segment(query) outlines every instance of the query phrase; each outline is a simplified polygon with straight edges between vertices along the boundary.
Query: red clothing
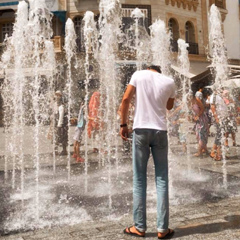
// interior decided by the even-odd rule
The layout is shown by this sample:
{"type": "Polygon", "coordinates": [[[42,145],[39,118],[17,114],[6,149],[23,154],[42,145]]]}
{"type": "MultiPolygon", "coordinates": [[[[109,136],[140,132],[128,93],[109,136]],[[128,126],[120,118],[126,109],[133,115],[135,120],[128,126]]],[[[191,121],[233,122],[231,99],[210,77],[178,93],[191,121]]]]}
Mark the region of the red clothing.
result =
{"type": "Polygon", "coordinates": [[[91,132],[94,130],[99,130],[99,126],[100,127],[98,116],[99,117],[100,98],[100,93],[98,92],[94,92],[91,97],[89,104],[89,111],[88,115],[90,119],[89,118],[88,125],[87,129],[89,138],[91,138],[91,132]]]}

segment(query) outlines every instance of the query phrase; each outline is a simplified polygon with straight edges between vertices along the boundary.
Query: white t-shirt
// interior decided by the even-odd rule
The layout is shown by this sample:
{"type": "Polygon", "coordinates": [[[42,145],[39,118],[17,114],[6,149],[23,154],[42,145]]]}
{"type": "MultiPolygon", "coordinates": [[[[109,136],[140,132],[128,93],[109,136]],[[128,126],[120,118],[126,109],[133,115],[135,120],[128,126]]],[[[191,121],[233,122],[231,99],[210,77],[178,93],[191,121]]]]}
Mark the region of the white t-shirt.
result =
{"type": "Polygon", "coordinates": [[[141,128],[161,130],[167,130],[166,110],[167,102],[170,98],[175,98],[175,85],[174,80],[162,74],[148,70],[142,70],[134,73],[131,79],[129,84],[136,87],[135,111],[133,129],[141,128]]]}
{"type": "Polygon", "coordinates": [[[223,118],[227,117],[228,113],[228,109],[227,106],[224,101],[221,97],[215,94],[212,94],[210,97],[210,104],[215,104],[216,106],[216,115],[217,113],[218,117],[223,118]]]}
{"type": "Polygon", "coordinates": [[[198,91],[197,91],[195,95],[195,97],[200,99],[202,101],[203,100],[203,96],[202,92],[198,91]]]}

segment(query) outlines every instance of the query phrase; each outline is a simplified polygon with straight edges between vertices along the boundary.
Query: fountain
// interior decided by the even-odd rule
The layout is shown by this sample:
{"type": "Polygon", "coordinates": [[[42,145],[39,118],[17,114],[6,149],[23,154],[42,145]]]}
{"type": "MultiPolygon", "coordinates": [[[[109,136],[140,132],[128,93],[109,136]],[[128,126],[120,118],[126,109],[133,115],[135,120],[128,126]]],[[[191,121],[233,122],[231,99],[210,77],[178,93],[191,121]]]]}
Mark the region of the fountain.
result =
{"type": "MultiPolygon", "coordinates": [[[[4,93],[3,97],[8,104],[5,106],[8,112],[13,114],[14,118],[12,119],[10,114],[5,117],[6,127],[8,133],[8,137],[6,139],[6,149],[8,149],[13,153],[11,157],[12,157],[13,161],[12,163],[13,167],[12,178],[12,188],[15,189],[15,178],[16,160],[16,156],[19,155],[21,164],[21,192],[23,195],[24,187],[24,180],[23,151],[24,119],[23,98],[22,93],[25,86],[25,80],[23,70],[24,65],[26,61],[25,50],[25,45],[21,43],[16,39],[20,38],[26,41],[26,36],[24,32],[26,27],[27,21],[27,4],[24,2],[19,5],[19,9],[17,13],[18,19],[14,27],[14,33],[12,39],[8,39],[10,45],[8,49],[3,56],[3,64],[6,69],[14,69],[11,73],[6,72],[6,76],[5,87],[7,89],[4,93]],[[17,150],[17,138],[20,139],[19,143],[19,147],[17,150]],[[14,64],[11,63],[12,57],[14,58],[14,64]],[[13,93],[13,98],[10,97],[9,93],[13,93]],[[13,77],[14,84],[11,83],[13,77]],[[19,127],[19,131],[17,133],[17,127],[19,127]],[[19,52],[19,54],[15,53],[19,52]]],[[[8,157],[9,156],[5,155],[5,178],[9,177],[8,176],[8,157]]]]}
{"type": "MultiPolygon", "coordinates": [[[[68,19],[66,23],[66,28],[65,45],[64,49],[65,48],[67,63],[67,87],[68,103],[67,112],[68,118],[69,120],[71,116],[72,98],[72,81],[73,83],[72,76],[72,62],[73,58],[76,54],[77,44],[76,46],[76,41],[77,37],[75,32],[74,25],[71,19],[68,19]]],[[[67,166],[68,172],[68,180],[70,180],[71,170],[70,160],[71,156],[70,151],[70,136],[71,138],[70,131],[70,121],[68,121],[68,162],[67,166]]]]}
{"type": "MultiPolygon", "coordinates": [[[[221,90],[223,83],[227,81],[229,75],[228,64],[227,53],[225,41],[222,30],[222,26],[221,15],[217,7],[213,4],[210,9],[209,19],[210,21],[210,31],[209,36],[211,60],[211,64],[212,70],[215,80],[213,88],[213,94],[221,96],[221,90]]],[[[223,167],[222,165],[224,179],[223,180],[223,184],[226,190],[227,186],[227,180],[226,157],[225,137],[224,126],[224,122],[220,115],[218,116],[220,121],[221,135],[222,135],[221,140],[221,145],[223,160],[223,167]]]]}
{"type": "Polygon", "coordinates": [[[116,164],[118,170],[118,159],[117,154],[118,144],[117,133],[118,135],[117,120],[117,112],[119,104],[119,87],[117,82],[116,67],[116,58],[119,40],[121,33],[120,27],[121,25],[121,6],[119,0],[101,0],[99,5],[100,13],[99,23],[100,29],[100,43],[99,58],[100,78],[100,82],[101,86],[100,93],[101,100],[100,107],[102,116],[100,121],[103,123],[103,132],[101,135],[101,141],[106,143],[106,146],[102,145],[102,153],[100,156],[104,162],[101,163],[105,164],[105,157],[107,161],[108,174],[109,194],[109,208],[111,211],[112,205],[112,196],[111,192],[112,184],[111,182],[112,174],[111,158],[117,159],[116,164]],[[115,149],[111,149],[112,143],[115,149]],[[102,156],[105,154],[107,156],[102,156]]]}
{"type": "Polygon", "coordinates": [[[139,29],[140,21],[142,18],[144,23],[144,15],[140,9],[138,8],[136,8],[136,9],[132,11],[131,16],[134,20],[135,24],[135,48],[136,52],[137,66],[137,70],[141,70],[142,66],[141,61],[141,54],[140,49],[141,45],[139,37],[140,34],[139,29]]]}
{"type": "MultiPolygon", "coordinates": [[[[19,3],[16,22],[13,35],[5,41],[7,46],[1,60],[5,73],[3,93],[5,113],[5,164],[4,168],[5,180],[5,187],[10,193],[3,204],[7,209],[0,231],[4,234],[14,231],[25,231],[39,228],[77,224],[88,221],[113,220],[119,220],[125,214],[129,214],[125,207],[131,205],[132,187],[131,161],[120,150],[122,143],[118,135],[119,125],[117,118],[117,112],[122,95],[123,82],[119,73],[119,61],[128,62],[125,58],[129,49],[133,51],[132,60],[139,70],[143,68],[144,63],[153,63],[161,66],[163,73],[168,76],[172,76],[171,67],[170,36],[163,21],[157,19],[150,28],[150,38],[144,26],[144,15],[140,9],[133,10],[131,16],[133,20],[133,42],[127,41],[123,43],[124,39],[129,39],[128,33],[122,33],[121,5],[119,0],[101,0],[99,5],[100,15],[97,25],[93,12],[86,12],[83,21],[84,27],[83,31],[85,55],[78,54],[76,50],[76,35],[73,22],[69,18],[66,23],[65,50],[66,59],[61,63],[56,62],[53,44],[51,40],[52,32],[50,23],[52,15],[46,7],[44,0],[30,0],[29,5],[23,1],[19,3]],[[85,164],[74,163],[70,154],[71,146],[72,126],[68,122],[68,154],[66,158],[55,155],[55,134],[53,130],[52,145],[45,141],[48,130],[51,112],[53,95],[59,86],[54,79],[61,73],[54,69],[63,69],[66,65],[66,80],[65,85],[62,89],[67,101],[67,115],[70,120],[74,111],[73,86],[76,80],[74,70],[84,70],[84,104],[86,124],[84,135],[84,152],[85,164]],[[87,130],[89,111],[88,106],[91,95],[94,91],[99,93],[100,99],[99,113],[97,117],[100,127],[98,138],[89,140],[87,130]],[[91,84],[93,72],[99,72],[99,86],[93,88],[91,84]],[[98,147],[99,151],[98,155],[89,154],[89,147],[98,147]],[[92,70],[92,64],[95,60],[97,69],[92,70]],[[123,44],[127,45],[126,49],[120,49],[123,44]],[[148,54],[144,54],[148,45],[148,54]]],[[[170,200],[173,204],[198,202],[206,199],[205,195],[195,190],[194,183],[201,188],[202,184],[210,192],[216,179],[211,180],[209,173],[199,176],[190,167],[186,170],[183,164],[175,168],[175,157],[172,153],[170,161],[171,182],[170,187],[176,187],[178,191],[174,191],[174,195],[170,200]]],[[[187,49],[187,45],[183,40],[179,40],[179,63],[182,76],[186,75],[189,71],[189,63],[187,49]]],[[[151,164],[149,171],[149,190],[150,211],[154,212],[156,201],[154,193],[154,168],[151,164]]],[[[190,82],[184,76],[182,85],[183,101],[186,102],[186,96],[190,88],[190,82]]],[[[223,73],[218,73],[219,60],[214,60],[218,56],[213,54],[213,63],[219,83],[223,73]]],[[[213,53],[220,53],[214,47],[221,48],[221,43],[215,43],[213,47],[213,53]]],[[[187,150],[188,167],[190,166],[190,151],[187,150]]],[[[180,160],[184,163],[185,157],[179,155],[180,160]]],[[[216,39],[215,34],[211,39],[216,39]]]]}
{"type": "MultiPolygon", "coordinates": [[[[90,74],[89,70],[90,66],[90,59],[91,55],[95,56],[96,59],[96,54],[98,50],[98,48],[97,50],[98,44],[96,44],[98,35],[97,33],[96,24],[94,20],[94,13],[89,11],[88,10],[85,14],[84,19],[84,32],[85,48],[86,52],[85,63],[85,72],[86,76],[85,85],[85,97],[84,106],[85,112],[86,124],[88,127],[88,110],[89,92],[90,74]]],[[[84,142],[85,150],[85,191],[87,192],[88,186],[87,188],[88,179],[87,181],[88,175],[88,150],[87,152],[88,146],[88,133],[89,132],[85,131],[85,144],[84,142]]]]}
{"type": "Polygon", "coordinates": [[[161,66],[162,73],[165,75],[170,76],[171,57],[170,46],[170,34],[167,30],[165,24],[166,23],[159,19],[157,19],[150,28],[151,32],[151,48],[153,56],[153,64],[161,66]]]}
{"type": "MultiPolygon", "coordinates": [[[[8,111],[12,113],[13,118],[5,119],[6,124],[10,138],[9,144],[12,144],[12,157],[13,161],[12,165],[12,188],[15,188],[15,171],[17,168],[16,164],[17,156],[20,156],[19,163],[21,166],[21,186],[22,200],[24,193],[24,159],[23,155],[24,127],[27,122],[33,121],[35,125],[34,132],[34,166],[35,170],[36,196],[36,218],[38,218],[39,194],[38,186],[39,184],[39,137],[41,125],[46,121],[45,116],[48,115],[47,110],[49,103],[41,88],[41,84],[43,81],[42,73],[43,69],[51,74],[54,69],[49,69],[49,66],[54,67],[54,62],[48,62],[51,60],[56,61],[50,56],[54,51],[52,42],[49,41],[52,31],[50,25],[51,15],[46,8],[44,0],[32,5],[28,16],[28,7],[25,1],[19,4],[16,23],[14,26],[14,32],[12,38],[7,39],[7,49],[3,56],[2,61],[4,62],[6,78],[6,89],[5,102],[9,102],[8,111]],[[31,101],[31,106],[28,110],[26,101],[31,101]],[[43,26],[41,21],[45,21],[46,24],[43,26]],[[17,144],[17,139],[20,139],[20,144],[17,144]],[[19,42],[20,38],[24,42],[19,42]]],[[[45,80],[47,85],[52,79],[48,74],[45,80]]]]}
{"type": "Polygon", "coordinates": [[[225,41],[222,30],[222,26],[221,15],[217,7],[213,4],[210,9],[209,17],[210,25],[209,41],[210,45],[211,62],[211,66],[214,72],[215,78],[215,82],[217,86],[221,86],[223,82],[227,80],[229,75],[228,70],[228,63],[226,46],[225,41]]]}
{"type": "MultiPolygon", "coordinates": [[[[188,106],[188,101],[190,101],[186,98],[191,95],[191,85],[190,80],[187,76],[189,72],[190,68],[190,64],[188,56],[188,52],[187,48],[189,47],[189,44],[185,42],[186,41],[182,39],[178,39],[177,44],[178,42],[178,50],[179,48],[178,56],[178,64],[180,68],[180,79],[183,81],[182,86],[182,109],[184,113],[186,122],[188,121],[188,117],[187,115],[189,111],[188,106]]],[[[188,174],[190,173],[191,169],[190,149],[189,148],[189,135],[188,137],[189,128],[188,124],[180,123],[180,129],[181,133],[184,133],[184,139],[186,147],[186,151],[188,170],[188,174]]]]}

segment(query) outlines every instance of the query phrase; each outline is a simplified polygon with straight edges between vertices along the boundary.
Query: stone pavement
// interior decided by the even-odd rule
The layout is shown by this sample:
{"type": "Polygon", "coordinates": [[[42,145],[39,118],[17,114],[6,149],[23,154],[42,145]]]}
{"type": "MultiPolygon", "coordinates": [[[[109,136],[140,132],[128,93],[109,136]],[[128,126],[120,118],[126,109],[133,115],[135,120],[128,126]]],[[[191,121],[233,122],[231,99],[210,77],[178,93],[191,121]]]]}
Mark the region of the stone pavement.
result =
{"type": "MultiPolygon", "coordinates": [[[[240,180],[240,160],[239,147],[231,147],[226,162],[214,162],[210,157],[194,158],[191,157],[195,151],[196,141],[194,141],[194,136],[191,136],[189,146],[190,154],[186,156],[181,153],[181,146],[177,144],[176,139],[172,139],[170,158],[171,177],[173,182],[170,191],[170,227],[175,229],[175,234],[171,239],[180,239],[193,240],[195,239],[230,240],[240,239],[240,180]],[[223,186],[225,181],[227,186],[223,186]]],[[[46,184],[51,186],[50,191],[55,194],[51,200],[55,205],[57,200],[61,199],[64,192],[73,198],[79,195],[81,197],[71,202],[71,206],[77,210],[77,206],[84,206],[86,210],[92,217],[90,220],[84,219],[79,223],[70,222],[69,224],[63,224],[30,231],[23,232],[12,232],[8,235],[1,235],[0,239],[17,240],[31,240],[35,239],[58,240],[78,240],[98,239],[102,240],[125,239],[136,239],[133,237],[122,234],[124,227],[132,225],[131,204],[131,161],[127,158],[119,162],[121,167],[119,171],[120,177],[115,177],[116,173],[115,165],[112,166],[109,178],[105,168],[97,168],[96,155],[92,155],[93,159],[90,159],[89,176],[89,193],[84,195],[84,191],[77,191],[72,184],[68,190],[64,182],[64,186],[58,185],[63,175],[61,175],[51,183],[50,178],[46,180],[46,184]],[[105,216],[98,216],[102,208],[106,210],[103,204],[107,202],[111,198],[115,215],[105,216]],[[101,184],[110,181],[113,186],[112,193],[104,193],[109,187],[98,189],[101,184]],[[76,201],[79,202],[83,201],[83,205],[75,205],[76,201]]],[[[155,205],[155,196],[153,191],[154,185],[154,172],[151,164],[150,169],[148,185],[150,190],[148,193],[148,230],[145,239],[157,239],[157,235],[155,225],[156,220],[155,205]]],[[[72,161],[73,177],[78,176],[75,181],[83,182],[84,178],[84,165],[76,164],[72,161]]],[[[42,141],[43,146],[41,154],[49,154],[51,148],[47,141],[42,141]]],[[[3,155],[3,141],[2,134],[0,131],[0,155],[3,155]]],[[[59,166],[66,162],[66,158],[57,159],[59,166]]],[[[0,169],[4,169],[3,157],[0,164],[0,169]]],[[[42,175],[49,174],[49,172],[42,168],[42,175]]],[[[26,179],[31,183],[31,171],[26,179]]],[[[49,158],[42,158],[46,160],[45,164],[51,166],[48,161],[49,158]]],[[[209,145],[210,147],[214,138],[209,138],[209,145]]],[[[31,155],[32,148],[29,148],[27,154],[31,155]]],[[[59,214],[60,218],[65,218],[70,217],[59,214]]],[[[239,133],[237,142],[240,143],[239,133]]]]}
{"type": "MultiPolygon", "coordinates": [[[[199,205],[195,204],[186,206],[182,205],[175,207],[171,207],[170,219],[171,227],[175,229],[175,235],[170,239],[183,239],[190,240],[197,239],[226,240],[235,240],[240,239],[240,208],[239,210],[240,197],[234,197],[236,198],[231,198],[199,205]]],[[[17,234],[13,234],[9,236],[0,237],[1,240],[51,240],[92,240],[96,239],[103,240],[109,240],[118,239],[120,240],[135,239],[135,237],[124,235],[122,232],[125,227],[132,224],[131,216],[122,217],[121,221],[110,221],[88,222],[72,226],[58,227],[50,229],[46,229],[17,234]]],[[[157,239],[155,225],[156,214],[148,214],[148,230],[145,239],[157,239]]]]}

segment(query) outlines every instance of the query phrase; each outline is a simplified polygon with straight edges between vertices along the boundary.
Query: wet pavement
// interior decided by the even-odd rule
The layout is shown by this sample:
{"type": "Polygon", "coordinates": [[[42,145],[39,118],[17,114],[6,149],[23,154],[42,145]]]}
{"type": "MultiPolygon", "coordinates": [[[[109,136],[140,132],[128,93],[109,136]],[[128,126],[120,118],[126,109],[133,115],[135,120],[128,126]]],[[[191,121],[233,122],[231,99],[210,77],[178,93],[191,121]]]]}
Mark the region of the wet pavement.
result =
{"type": "MultiPolygon", "coordinates": [[[[225,240],[236,239],[240,239],[240,228],[239,230],[240,223],[239,198],[231,198],[214,202],[210,202],[203,204],[182,205],[171,207],[171,227],[175,229],[175,235],[170,239],[220,239],[225,240]]],[[[136,239],[130,236],[125,236],[122,232],[125,226],[131,225],[132,221],[130,216],[124,216],[119,220],[91,221],[71,226],[55,227],[50,229],[46,228],[42,230],[38,230],[17,234],[12,234],[9,236],[2,236],[0,239],[29,240],[36,239],[50,239],[48,240],[56,239],[63,240],[69,239],[73,240],[90,239],[100,239],[104,240],[121,239],[136,239]]],[[[148,214],[148,230],[146,235],[146,239],[157,239],[157,233],[154,225],[156,217],[155,213],[148,214]]]]}
{"type": "MultiPolygon", "coordinates": [[[[2,183],[0,190],[0,225],[1,239],[27,240],[34,239],[73,239],[107,239],[134,239],[136,238],[122,234],[124,227],[132,225],[132,169],[130,157],[124,154],[120,154],[118,159],[111,159],[111,163],[105,163],[105,167],[99,163],[97,154],[91,154],[87,170],[84,163],[78,164],[71,160],[71,177],[69,181],[66,157],[57,157],[56,174],[52,173],[52,166],[51,145],[46,141],[41,153],[42,161],[41,170],[39,174],[39,182],[38,191],[36,191],[36,173],[32,167],[32,155],[30,149],[25,156],[28,167],[25,171],[24,193],[20,193],[21,181],[21,172],[16,170],[16,188],[12,190],[12,172],[9,170],[8,179],[4,179],[4,156],[0,150],[1,159],[0,168],[0,179],[2,183]],[[39,193],[39,201],[36,205],[36,193],[39,193]],[[39,219],[35,220],[37,214],[39,219]]],[[[175,229],[175,234],[171,239],[240,239],[240,160],[239,147],[231,147],[231,141],[226,161],[216,162],[209,157],[195,158],[191,156],[196,150],[195,136],[189,134],[189,155],[183,155],[181,146],[175,138],[171,139],[169,158],[170,172],[170,227],[175,229]]],[[[148,170],[148,230],[145,239],[157,239],[156,226],[156,198],[154,178],[154,167],[150,158],[148,170]]],[[[214,138],[209,138],[209,148],[214,138]]],[[[123,148],[120,140],[119,149],[123,148]]],[[[2,132],[0,140],[2,148],[2,132]]],[[[236,143],[240,143],[239,135],[236,143]]]]}

